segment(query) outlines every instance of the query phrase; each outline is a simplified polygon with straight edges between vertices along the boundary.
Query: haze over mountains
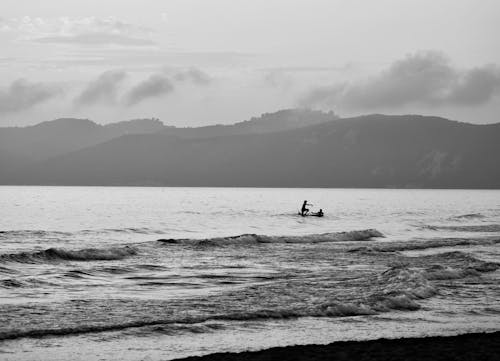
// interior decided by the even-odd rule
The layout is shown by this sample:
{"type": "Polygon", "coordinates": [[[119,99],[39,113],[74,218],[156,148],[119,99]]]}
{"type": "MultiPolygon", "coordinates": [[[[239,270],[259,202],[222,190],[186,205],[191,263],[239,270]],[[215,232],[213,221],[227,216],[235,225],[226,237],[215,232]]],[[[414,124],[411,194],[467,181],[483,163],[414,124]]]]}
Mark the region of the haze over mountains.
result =
{"type": "Polygon", "coordinates": [[[500,124],[478,125],[456,122],[441,118],[412,115],[397,116],[373,115],[340,119],[333,113],[296,109],[281,111],[231,125],[219,125],[195,128],[178,128],[164,125],[158,119],[147,119],[116,123],[104,126],[83,119],[61,119],[23,128],[0,128],[0,184],[72,185],[122,185],[320,187],[500,188],[500,124]]]}

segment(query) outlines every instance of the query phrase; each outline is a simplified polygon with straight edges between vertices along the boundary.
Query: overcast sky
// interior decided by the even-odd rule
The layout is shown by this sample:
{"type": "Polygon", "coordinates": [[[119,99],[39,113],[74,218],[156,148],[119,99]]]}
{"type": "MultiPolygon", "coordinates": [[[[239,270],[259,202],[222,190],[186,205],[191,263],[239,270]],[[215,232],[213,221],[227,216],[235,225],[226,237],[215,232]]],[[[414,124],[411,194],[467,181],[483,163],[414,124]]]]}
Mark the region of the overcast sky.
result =
{"type": "Polygon", "coordinates": [[[0,126],[25,125],[62,117],[84,117],[102,123],[145,117],[158,117],[166,124],[190,126],[217,123],[231,123],[284,108],[303,107],[332,110],[342,116],[372,113],[415,113],[441,116],[474,123],[500,122],[500,1],[496,0],[196,0],[49,0],[0,0],[0,126]]]}

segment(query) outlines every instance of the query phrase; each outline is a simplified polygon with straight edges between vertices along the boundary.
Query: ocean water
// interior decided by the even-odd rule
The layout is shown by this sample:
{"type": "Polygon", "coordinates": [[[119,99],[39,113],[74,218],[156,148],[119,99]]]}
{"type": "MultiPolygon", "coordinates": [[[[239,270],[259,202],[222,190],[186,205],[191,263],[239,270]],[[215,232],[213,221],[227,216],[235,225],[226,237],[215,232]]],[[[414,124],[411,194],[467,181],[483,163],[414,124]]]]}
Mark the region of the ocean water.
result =
{"type": "Polygon", "coordinates": [[[275,346],[378,338],[457,334],[467,332],[500,330],[500,190],[282,189],[102,187],[0,187],[0,359],[5,360],[30,360],[167,359],[215,352],[253,350],[275,346]],[[304,198],[314,204],[313,210],[324,209],[325,218],[300,217],[297,213],[304,198]]]}

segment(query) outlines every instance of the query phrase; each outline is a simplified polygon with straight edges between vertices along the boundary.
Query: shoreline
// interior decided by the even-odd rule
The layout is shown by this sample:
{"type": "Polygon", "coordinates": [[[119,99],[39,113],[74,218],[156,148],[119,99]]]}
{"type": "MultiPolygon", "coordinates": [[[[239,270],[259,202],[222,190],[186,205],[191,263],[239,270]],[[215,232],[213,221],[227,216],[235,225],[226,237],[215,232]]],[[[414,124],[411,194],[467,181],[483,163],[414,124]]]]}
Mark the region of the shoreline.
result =
{"type": "Polygon", "coordinates": [[[472,333],[453,336],[434,336],[418,338],[380,339],[363,341],[343,341],[322,345],[299,345],[271,348],[258,351],[251,351],[235,353],[215,353],[202,356],[193,356],[179,359],[175,361],[252,361],[277,360],[300,361],[347,360],[351,361],[378,360],[403,360],[407,361],[428,360],[463,360],[471,361],[475,360],[488,361],[497,360],[500,353],[500,331],[489,333],[472,333]]]}

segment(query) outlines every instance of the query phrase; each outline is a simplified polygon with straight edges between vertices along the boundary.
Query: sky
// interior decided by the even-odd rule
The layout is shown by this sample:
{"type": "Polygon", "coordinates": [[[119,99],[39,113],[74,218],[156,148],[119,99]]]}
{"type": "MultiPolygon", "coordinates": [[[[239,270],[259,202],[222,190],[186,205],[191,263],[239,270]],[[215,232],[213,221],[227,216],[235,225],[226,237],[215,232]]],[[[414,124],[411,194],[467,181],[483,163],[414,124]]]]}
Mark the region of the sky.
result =
{"type": "Polygon", "coordinates": [[[280,109],[301,107],[333,111],[343,117],[372,113],[434,115],[472,123],[500,123],[500,71],[500,1],[496,0],[202,0],[49,0],[1,0],[0,8],[0,126],[23,126],[63,117],[89,118],[101,124],[137,118],[158,118],[166,124],[180,126],[234,123],[280,109]]]}

